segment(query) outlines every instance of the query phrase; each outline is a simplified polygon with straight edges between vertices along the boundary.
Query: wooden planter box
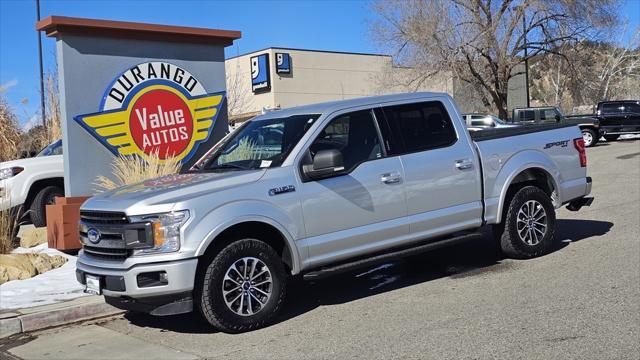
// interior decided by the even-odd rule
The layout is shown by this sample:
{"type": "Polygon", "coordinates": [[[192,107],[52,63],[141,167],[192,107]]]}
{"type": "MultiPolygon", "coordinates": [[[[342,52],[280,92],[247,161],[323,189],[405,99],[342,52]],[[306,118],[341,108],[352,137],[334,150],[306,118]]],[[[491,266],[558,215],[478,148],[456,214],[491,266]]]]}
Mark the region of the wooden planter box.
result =
{"type": "Polygon", "coordinates": [[[79,238],[79,234],[78,225],[80,217],[80,205],[89,197],[56,197],[55,205],[46,205],[47,231],[48,247],[60,250],[76,250],[81,248],[81,244],[79,238]]]}

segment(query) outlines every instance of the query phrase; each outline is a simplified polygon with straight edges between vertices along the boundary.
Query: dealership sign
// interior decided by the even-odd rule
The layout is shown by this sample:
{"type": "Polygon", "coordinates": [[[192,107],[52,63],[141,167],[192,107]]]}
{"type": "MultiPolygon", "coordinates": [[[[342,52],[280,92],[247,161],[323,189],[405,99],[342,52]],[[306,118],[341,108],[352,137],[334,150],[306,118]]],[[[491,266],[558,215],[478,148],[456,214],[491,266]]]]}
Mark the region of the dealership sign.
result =
{"type": "Polygon", "coordinates": [[[94,137],[115,155],[125,156],[158,153],[161,159],[176,157],[183,163],[192,157],[201,143],[206,142],[210,135],[224,100],[225,93],[207,93],[200,81],[187,71],[173,64],[165,62],[146,62],[129,68],[115,79],[107,88],[101,102],[99,112],[77,116],[73,118],[94,137]]]}
{"type": "Polygon", "coordinates": [[[251,77],[252,91],[255,93],[266,92],[270,91],[271,85],[270,85],[269,62],[269,54],[261,54],[250,58],[251,77]]]}

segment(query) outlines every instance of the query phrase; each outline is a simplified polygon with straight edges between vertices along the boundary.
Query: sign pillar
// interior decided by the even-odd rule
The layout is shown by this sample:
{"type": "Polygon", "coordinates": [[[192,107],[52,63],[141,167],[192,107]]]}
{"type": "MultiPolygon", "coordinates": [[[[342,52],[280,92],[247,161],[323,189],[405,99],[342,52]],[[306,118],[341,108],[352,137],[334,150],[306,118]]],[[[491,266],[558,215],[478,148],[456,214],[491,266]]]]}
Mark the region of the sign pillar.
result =
{"type": "Polygon", "coordinates": [[[140,155],[156,152],[162,159],[168,156],[177,157],[185,167],[189,167],[228,131],[224,58],[224,48],[240,37],[240,32],[234,31],[52,16],[38,22],[35,28],[56,39],[63,140],[66,196],[91,196],[96,192],[95,181],[99,175],[111,177],[111,163],[116,155],[140,155]]]}

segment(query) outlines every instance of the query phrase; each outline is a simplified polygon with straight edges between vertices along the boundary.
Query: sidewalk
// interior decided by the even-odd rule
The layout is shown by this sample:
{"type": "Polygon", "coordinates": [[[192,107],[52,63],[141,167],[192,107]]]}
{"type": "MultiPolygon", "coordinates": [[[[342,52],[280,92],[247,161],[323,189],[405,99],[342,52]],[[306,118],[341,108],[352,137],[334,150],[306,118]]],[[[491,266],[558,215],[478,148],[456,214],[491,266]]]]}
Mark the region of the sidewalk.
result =
{"type": "Polygon", "coordinates": [[[29,332],[63,325],[76,322],[115,315],[123,313],[124,311],[111,306],[105,303],[103,296],[87,296],[68,301],[42,306],[18,309],[3,310],[0,314],[0,339],[12,335],[25,332],[29,332]]]}

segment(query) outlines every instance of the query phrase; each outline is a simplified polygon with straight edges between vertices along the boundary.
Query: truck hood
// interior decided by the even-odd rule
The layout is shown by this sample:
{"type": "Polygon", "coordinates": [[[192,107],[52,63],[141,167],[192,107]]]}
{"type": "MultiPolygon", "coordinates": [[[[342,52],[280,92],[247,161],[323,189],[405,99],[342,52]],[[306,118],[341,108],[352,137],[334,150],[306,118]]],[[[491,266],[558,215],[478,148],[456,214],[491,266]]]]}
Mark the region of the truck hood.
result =
{"type": "Polygon", "coordinates": [[[36,168],[45,164],[49,165],[56,162],[60,163],[60,167],[62,167],[63,159],[63,155],[52,155],[50,156],[46,156],[27,158],[8,161],[4,162],[0,162],[0,169],[19,166],[25,168],[25,169],[36,168]]]}
{"type": "Polygon", "coordinates": [[[122,187],[99,194],[87,200],[82,206],[82,210],[114,211],[124,212],[128,215],[136,215],[171,211],[176,203],[187,201],[192,198],[237,187],[259,180],[266,170],[252,170],[250,171],[231,171],[220,173],[190,173],[169,175],[122,187]]]}

